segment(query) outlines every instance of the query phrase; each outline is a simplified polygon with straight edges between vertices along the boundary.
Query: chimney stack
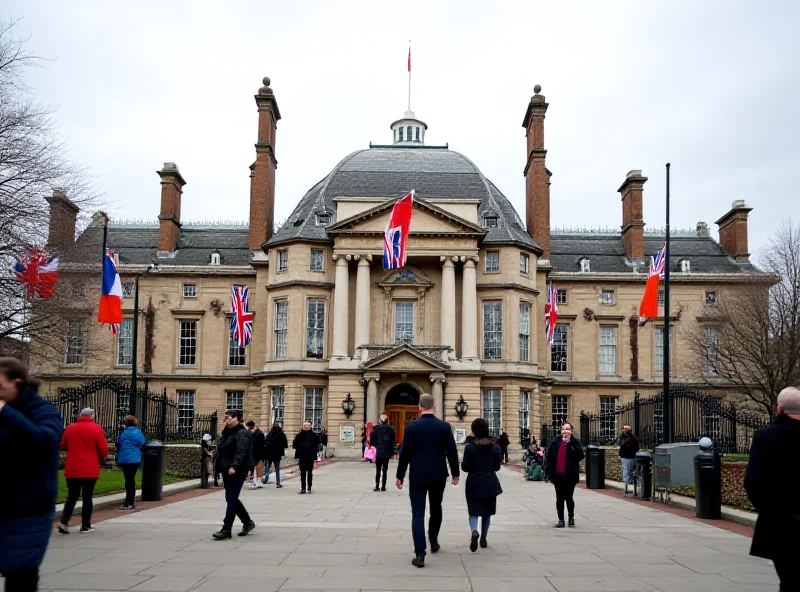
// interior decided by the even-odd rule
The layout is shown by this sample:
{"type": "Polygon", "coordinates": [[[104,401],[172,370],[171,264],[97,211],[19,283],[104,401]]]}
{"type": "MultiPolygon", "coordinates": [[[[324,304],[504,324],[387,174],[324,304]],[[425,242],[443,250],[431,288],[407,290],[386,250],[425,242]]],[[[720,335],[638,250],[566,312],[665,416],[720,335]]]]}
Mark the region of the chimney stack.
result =
{"type": "Polygon", "coordinates": [[[736,200],[732,202],[731,210],[715,222],[719,226],[720,244],[725,251],[736,261],[745,262],[749,261],[750,254],[748,250],[748,218],[749,212],[753,210],[747,206],[744,200],[736,200]]]}
{"type": "Polygon", "coordinates": [[[545,166],[546,152],[544,145],[544,120],[548,105],[545,100],[545,96],[540,94],[541,86],[537,84],[534,88],[534,95],[530,100],[522,125],[526,129],[527,145],[527,159],[524,171],[526,191],[526,227],[528,232],[543,249],[542,260],[550,260],[550,180],[551,174],[545,166]]]}
{"type": "Polygon", "coordinates": [[[641,262],[645,260],[644,251],[644,228],[645,224],[643,220],[643,186],[648,179],[642,176],[642,170],[632,170],[627,173],[625,180],[618,190],[621,195],[623,212],[622,221],[622,240],[628,261],[635,262],[641,262]]]}
{"type": "Polygon", "coordinates": [[[77,215],[80,210],[66,195],[63,190],[53,189],[53,195],[45,198],[50,207],[49,229],[47,247],[61,254],[74,244],[75,236],[77,215]]]}
{"type": "Polygon", "coordinates": [[[270,78],[264,77],[262,86],[255,97],[259,116],[256,149],[256,160],[251,170],[250,212],[249,227],[249,251],[260,251],[262,244],[272,237],[274,226],[275,175],[277,164],[275,156],[275,141],[277,121],[280,120],[280,112],[273,92],[270,86],[270,78]]]}
{"type": "Polygon", "coordinates": [[[159,233],[158,248],[159,254],[173,253],[177,248],[181,224],[180,223],[182,189],[186,183],[180,173],[177,164],[170,162],[165,162],[162,170],[157,172],[161,179],[161,208],[159,216],[159,233]]]}
{"type": "Polygon", "coordinates": [[[703,221],[699,221],[696,226],[696,233],[698,237],[703,238],[707,238],[711,236],[709,231],[708,224],[703,221]]]}

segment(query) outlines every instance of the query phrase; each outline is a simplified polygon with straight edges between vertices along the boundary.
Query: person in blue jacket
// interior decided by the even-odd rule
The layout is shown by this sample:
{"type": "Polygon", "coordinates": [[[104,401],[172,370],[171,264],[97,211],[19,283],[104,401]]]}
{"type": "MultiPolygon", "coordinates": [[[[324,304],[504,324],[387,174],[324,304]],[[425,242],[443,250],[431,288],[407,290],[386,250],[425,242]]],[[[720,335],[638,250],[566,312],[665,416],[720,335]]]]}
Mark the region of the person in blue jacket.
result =
{"type": "Polygon", "coordinates": [[[123,510],[134,510],[134,505],[136,488],[135,477],[142,460],[141,448],[145,445],[145,437],[138,427],[136,417],[129,415],[124,418],[124,429],[117,440],[117,463],[122,469],[125,480],[126,497],[123,506],[123,510]]]}
{"type": "Polygon", "coordinates": [[[5,577],[5,591],[34,591],[38,589],[39,568],[45,554],[53,527],[60,445],[63,428],[62,416],[54,405],[38,395],[38,382],[30,379],[25,365],[17,359],[4,357],[0,361],[0,473],[3,477],[0,489],[0,573],[5,577]]]}

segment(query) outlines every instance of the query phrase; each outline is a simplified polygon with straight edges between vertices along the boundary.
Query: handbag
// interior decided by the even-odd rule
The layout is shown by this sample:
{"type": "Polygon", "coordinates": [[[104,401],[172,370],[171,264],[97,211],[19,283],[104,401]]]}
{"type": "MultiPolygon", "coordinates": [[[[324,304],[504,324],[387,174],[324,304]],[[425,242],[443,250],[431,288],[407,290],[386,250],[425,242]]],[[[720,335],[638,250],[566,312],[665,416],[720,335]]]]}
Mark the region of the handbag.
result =
{"type": "Polygon", "coordinates": [[[376,459],[376,448],[373,446],[367,446],[365,449],[364,454],[364,458],[371,461],[375,461],[376,459]]]}

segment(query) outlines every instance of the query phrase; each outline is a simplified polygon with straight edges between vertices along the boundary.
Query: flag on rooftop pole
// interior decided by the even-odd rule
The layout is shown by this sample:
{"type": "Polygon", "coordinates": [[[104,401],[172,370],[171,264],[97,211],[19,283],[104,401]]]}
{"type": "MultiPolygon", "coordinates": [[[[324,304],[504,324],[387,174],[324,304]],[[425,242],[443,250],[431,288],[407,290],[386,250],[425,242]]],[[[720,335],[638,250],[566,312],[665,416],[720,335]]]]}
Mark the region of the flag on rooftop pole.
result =
{"type": "Polygon", "coordinates": [[[665,263],[665,246],[650,258],[650,264],[649,275],[642,300],[640,305],[639,316],[641,320],[654,319],[658,317],[658,290],[659,280],[664,277],[665,263]]]}
{"type": "Polygon", "coordinates": [[[384,234],[384,242],[383,265],[385,270],[404,268],[406,261],[406,255],[407,239],[410,228],[414,190],[396,202],[393,207],[384,234]]]}
{"type": "Polygon", "coordinates": [[[98,322],[102,324],[110,324],[113,333],[116,335],[123,320],[122,309],[122,289],[121,282],[117,268],[118,262],[115,253],[107,248],[103,260],[103,265],[101,293],[98,314],[98,322]]]}

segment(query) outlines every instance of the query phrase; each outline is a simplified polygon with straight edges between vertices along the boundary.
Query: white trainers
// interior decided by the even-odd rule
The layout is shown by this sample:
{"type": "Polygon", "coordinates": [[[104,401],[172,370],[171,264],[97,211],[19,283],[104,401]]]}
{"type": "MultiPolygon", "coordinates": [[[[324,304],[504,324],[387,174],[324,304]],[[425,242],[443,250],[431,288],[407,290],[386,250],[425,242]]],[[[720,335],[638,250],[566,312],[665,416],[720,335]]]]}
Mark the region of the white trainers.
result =
{"type": "Polygon", "coordinates": [[[257,489],[257,486],[253,483],[251,483],[248,487],[248,489],[253,490],[257,489]]]}

